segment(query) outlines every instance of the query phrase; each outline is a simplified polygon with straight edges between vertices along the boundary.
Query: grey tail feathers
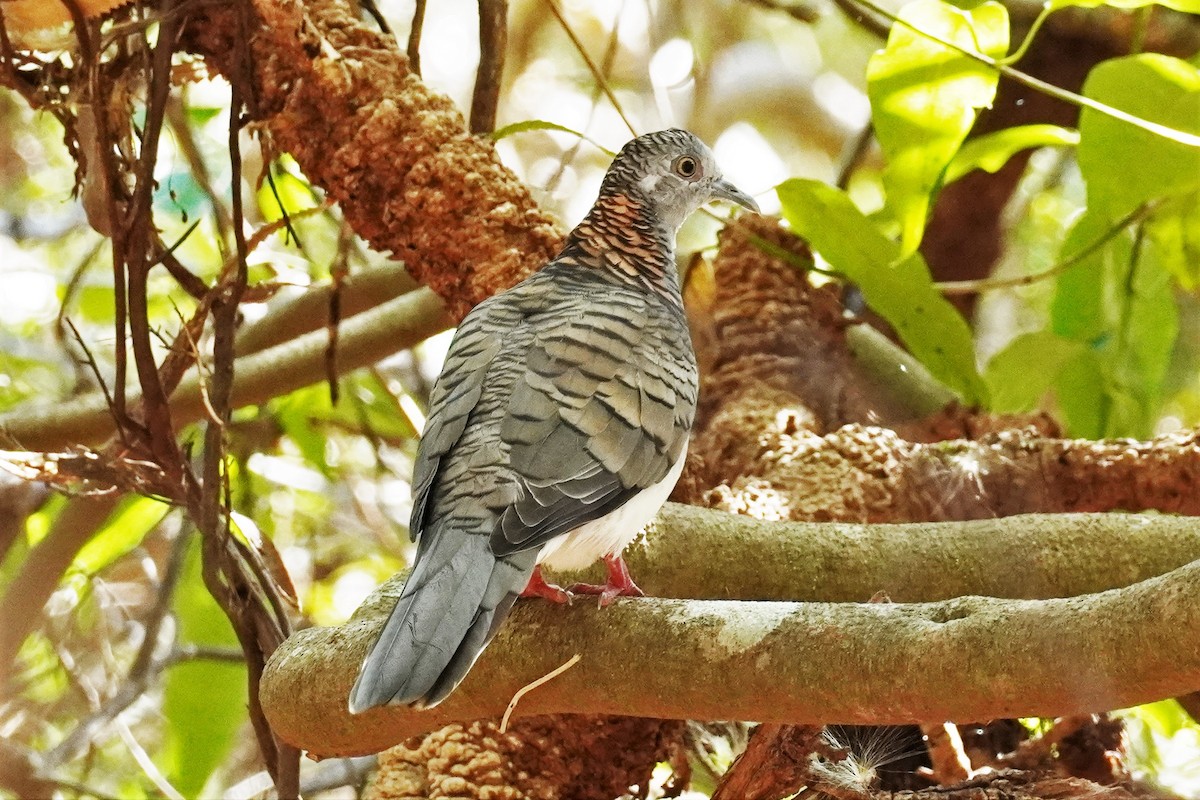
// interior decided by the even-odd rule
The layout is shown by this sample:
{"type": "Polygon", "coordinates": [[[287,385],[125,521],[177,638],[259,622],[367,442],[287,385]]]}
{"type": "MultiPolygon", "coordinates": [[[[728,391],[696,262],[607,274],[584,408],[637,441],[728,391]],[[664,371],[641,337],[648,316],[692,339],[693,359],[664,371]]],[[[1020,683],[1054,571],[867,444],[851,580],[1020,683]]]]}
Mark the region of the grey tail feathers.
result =
{"type": "Polygon", "coordinates": [[[538,551],[517,553],[498,560],[492,553],[485,535],[467,535],[458,539],[459,547],[449,558],[440,558],[436,542],[414,568],[395,607],[363,663],[348,699],[351,714],[387,704],[429,708],[444,700],[463,679],[499,627],[531,575],[538,551]]]}

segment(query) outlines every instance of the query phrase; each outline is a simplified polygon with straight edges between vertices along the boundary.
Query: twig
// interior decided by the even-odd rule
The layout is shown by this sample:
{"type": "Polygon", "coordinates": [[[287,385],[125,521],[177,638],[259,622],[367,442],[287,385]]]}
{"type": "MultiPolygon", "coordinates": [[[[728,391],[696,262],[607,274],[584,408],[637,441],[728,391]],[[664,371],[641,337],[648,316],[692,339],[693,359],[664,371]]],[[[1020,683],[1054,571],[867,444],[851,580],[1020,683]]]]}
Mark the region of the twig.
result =
{"type": "Polygon", "coordinates": [[[1164,203],[1166,199],[1161,198],[1142,204],[1117,221],[1099,236],[1079,250],[1058,263],[1038,273],[1007,278],[987,278],[971,280],[939,282],[934,284],[937,289],[945,295],[959,295],[974,294],[990,290],[1026,286],[1058,275],[1075,266],[1100,249],[1130,226],[1138,223],[1153,213],[1164,203]]]}
{"type": "Polygon", "coordinates": [[[870,146],[874,139],[874,124],[868,123],[856,137],[851,147],[844,157],[838,173],[835,185],[842,190],[846,189],[854,173],[870,150],[870,146]]]}
{"type": "MultiPolygon", "coordinates": [[[[230,399],[234,373],[234,340],[239,304],[246,290],[248,245],[245,234],[241,192],[235,191],[232,198],[233,230],[236,248],[235,260],[223,272],[213,305],[213,362],[209,396],[218,420],[205,426],[201,482],[189,496],[189,510],[203,536],[202,573],[205,584],[230,621],[244,653],[247,669],[250,719],[268,772],[275,782],[280,797],[286,799],[299,797],[299,751],[276,737],[263,713],[258,690],[267,658],[290,633],[291,626],[273,583],[265,579],[241,541],[233,537],[230,528],[229,488],[224,468],[225,428],[231,413],[230,399]]],[[[242,108],[253,100],[243,96],[243,86],[249,71],[245,53],[249,53],[246,8],[242,7],[235,13],[237,38],[232,49],[234,63],[230,72],[231,108],[228,141],[232,185],[241,184],[240,136],[242,108]]]]}
{"type": "Polygon", "coordinates": [[[576,653],[563,664],[517,690],[510,701],[502,717],[499,729],[501,734],[506,732],[510,717],[522,697],[529,692],[547,683],[576,665],[582,658],[581,653],[576,653]]]}
{"type": "MultiPolygon", "coordinates": [[[[78,330],[68,316],[62,319],[70,329],[81,349],[103,395],[108,408],[113,409],[113,400],[112,396],[95,359],[91,351],[78,330]]],[[[125,444],[125,432],[123,428],[118,428],[117,433],[125,444]]]]}
{"type": "Polygon", "coordinates": [[[329,388],[331,404],[336,405],[339,399],[338,371],[337,366],[337,351],[342,313],[342,291],[348,272],[348,263],[353,241],[353,231],[344,220],[339,229],[338,247],[334,262],[330,269],[332,286],[329,296],[327,322],[327,327],[329,338],[325,356],[326,378],[329,388]]]}
{"type": "Polygon", "coordinates": [[[103,104],[103,99],[111,96],[102,86],[99,53],[95,50],[90,22],[76,0],[63,0],[72,18],[73,28],[80,49],[80,62],[86,71],[87,99],[91,110],[95,142],[88,155],[93,163],[88,163],[86,169],[94,174],[104,187],[104,204],[105,224],[110,235],[113,259],[114,297],[114,396],[110,407],[118,429],[128,427],[131,422],[126,412],[126,391],[127,363],[126,338],[128,329],[127,286],[124,258],[126,229],[118,209],[115,193],[121,185],[114,155],[107,111],[103,104]]]}
{"type": "Polygon", "coordinates": [[[555,0],[545,0],[547,5],[581,57],[584,61],[600,88],[608,99],[632,135],[636,137],[639,133],[625,113],[603,74],[587,52],[581,41],[570,26],[561,11],[555,0]]]}
{"type": "Polygon", "coordinates": [[[165,246],[155,233],[153,243],[158,253],[151,265],[161,263],[187,293],[195,299],[200,300],[204,297],[208,290],[208,286],[198,277],[188,270],[174,255],[174,251],[183,244],[199,225],[198,219],[170,246],[165,246]]]}
{"type": "Polygon", "coordinates": [[[155,604],[144,622],[145,633],[140,647],[119,691],[83,720],[44,757],[45,772],[51,773],[80,755],[93,741],[98,731],[118,717],[122,712],[143,695],[152,680],[169,664],[168,660],[155,661],[153,655],[158,643],[159,634],[169,609],[180,577],[187,548],[187,536],[179,533],[173,543],[164,574],[157,588],[155,604]]]}
{"type": "Polygon", "coordinates": [[[292,224],[291,212],[286,206],[274,182],[272,165],[268,164],[264,170],[264,174],[266,178],[273,197],[280,210],[281,215],[281,220],[287,231],[289,237],[293,238],[297,248],[303,251],[304,247],[301,239],[292,224]]]}
{"type": "Polygon", "coordinates": [[[817,22],[820,18],[820,13],[816,8],[802,3],[787,4],[774,0],[745,0],[750,3],[769,10],[781,12],[800,22],[810,24],[817,22]]]}
{"type": "Polygon", "coordinates": [[[479,18],[480,59],[477,71],[470,115],[470,132],[479,134],[494,130],[504,65],[507,36],[507,22],[508,0],[478,0],[479,18]]]}
{"type": "Polygon", "coordinates": [[[427,0],[416,0],[412,18],[409,36],[407,43],[407,56],[412,70],[417,76],[421,76],[420,57],[420,45],[427,0]]]}
{"type": "Polygon", "coordinates": [[[119,237],[122,246],[119,260],[128,272],[128,303],[131,343],[143,400],[142,419],[148,430],[148,446],[156,461],[172,481],[182,486],[186,465],[176,441],[166,392],[161,382],[152,346],[149,328],[148,277],[150,267],[153,236],[152,196],[159,143],[171,86],[171,64],[181,19],[170,13],[176,3],[168,0],[163,7],[165,16],[160,22],[151,62],[146,113],[140,156],[136,165],[134,189],[125,223],[125,234],[119,237]]]}
{"type": "Polygon", "coordinates": [[[384,16],[380,11],[375,0],[359,0],[359,5],[375,22],[383,33],[390,35],[394,35],[384,16]]]}
{"type": "MultiPolygon", "coordinates": [[[[558,186],[570,163],[573,162],[585,140],[605,153],[609,153],[608,149],[581,133],[568,149],[563,152],[558,161],[557,168],[544,187],[548,191],[552,191],[558,186]]],[[[602,75],[607,79],[611,72],[619,46],[619,26],[614,25],[609,34],[600,67],[602,75]]],[[[601,84],[597,82],[592,88],[587,122],[582,126],[581,131],[586,131],[591,127],[602,91],[601,84]]],[[[617,13],[618,18],[623,12],[625,0],[622,0],[622,4],[617,13]]],[[[614,152],[609,157],[616,157],[614,152]]]]}
{"type": "Polygon", "coordinates": [[[881,39],[886,39],[890,31],[890,25],[883,19],[876,15],[867,13],[852,0],[833,0],[834,4],[849,18],[866,31],[881,39]]]}
{"type": "Polygon", "coordinates": [[[169,800],[185,800],[183,796],[162,773],[155,764],[153,760],[136,739],[130,729],[124,722],[117,719],[116,723],[119,735],[131,753],[141,769],[159,791],[169,800]]]}
{"type": "Polygon", "coordinates": [[[164,667],[170,667],[184,662],[203,660],[245,664],[245,655],[240,649],[186,644],[177,646],[162,662],[164,667]]]}
{"type": "Polygon", "coordinates": [[[191,357],[190,360],[196,365],[197,383],[200,398],[208,421],[218,425],[224,425],[223,420],[212,404],[208,387],[209,382],[208,375],[195,338],[186,325],[180,329],[179,338],[184,339],[184,343],[188,346],[191,357]]]}

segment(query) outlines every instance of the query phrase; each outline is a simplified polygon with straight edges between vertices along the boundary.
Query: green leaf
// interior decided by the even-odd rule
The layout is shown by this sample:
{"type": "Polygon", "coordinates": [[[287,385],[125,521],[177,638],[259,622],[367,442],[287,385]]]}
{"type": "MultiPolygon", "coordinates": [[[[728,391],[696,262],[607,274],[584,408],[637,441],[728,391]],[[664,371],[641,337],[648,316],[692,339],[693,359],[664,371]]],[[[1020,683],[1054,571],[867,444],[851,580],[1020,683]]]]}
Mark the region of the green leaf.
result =
{"type": "Polygon", "coordinates": [[[944,184],[950,184],[977,168],[992,173],[998,172],[1015,155],[1023,150],[1048,146],[1076,146],[1080,138],[1078,131],[1054,125],[1037,124],[1007,128],[975,138],[967,142],[956,154],[945,171],[944,184]]]}
{"type": "Polygon", "coordinates": [[[954,307],[934,287],[927,266],[918,253],[901,259],[900,247],[881,233],[843,192],[814,180],[792,179],[776,187],[784,215],[795,232],[810,242],[834,269],[859,286],[868,304],[891,324],[910,351],[941,381],[972,405],[987,402],[987,388],[977,371],[970,329],[954,307]]]}
{"type": "Polygon", "coordinates": [[[1200,285],[1200,190],[1175,198],[1158,210],[1146,226],[1147,244],[1185,290],[1194,292],[1200,285]]]}
{"type": "Polygon", "coordinates": [[[898,17],[909,25],[893,24],[886,48],[873,56],[868,65],[867,84],[876,135],[888,162],[883,174],[888,209],[900,224],[903,255],[917,251],[934,194],[941,184],[943,173],[974,123],[977,110],[992,104],[998,80],[998,72],[917,32],[925,32],[962,47],[996,57],[1003,56],[1008,46],[1008,21],[1005,7],[989,0],[967,11],[937,0],[917,0],[903,7],[898,17]]]}
{"type": "Polygon", "coordinates": [[[1060,337],[1049,331],[1038,331],[1017,336],[989,361],[984,372],[984,379],[989,388],[992,400],[991,410],[1001,413],[1024,413],[1036,408],[1043,395],[1049,390],[1065,365],[1078,357],[1085,347],[1082,343],[1060,337]]]}
{"type": "MultiPolygon", "coordinates": [[[[1051,309],[1051,321],[1054,333],[1086,345],[1088,358],[1077,358],[1063,369],[1056,386],[1070,434],[1090,438],[1150,435],[1161,404],[1164,380],[1179,326],[1178,313],[1169,270],[1146,240],[1127,230],[1059,276],[1051,309]]],[[[1062,247],[1063,254],[1077,253],[1089,242],[1095,241],[1111,226],[1101,215],[1090,210],[1073,227],[1062,247]]]]}
{"type": "MultiPolygon", "coordinates": [[[[1080,143],[1077,150],[1078,163],[1088,188],[1089,209],[1115,220],[1148,200],[1200,189],[1200,148],[1173,141],[1085,107],[1080,116],[1080,143]]],[[[1184,61],[1157,54],[1145,54],[1104,61],[1091,70],[1083,88],[1084,95],[1138,117],[1188,133],[1200,134],[1200,70],[1184,61]]]]}
{"type": "Polygon", "coordinates": [[[505,126],[492,132],[491,137],[495,142],[518,133],[533,131],[553,131],[567,133],[588,142],[613,159],[617,155],[614,151],[610,150],[584,134],[571,128],[555,123],[543,120],[526,120],[505,126]]]}
{"type": "MultiPolygon", "coordinates": [[[[245,665],[206,660],[181,662],[170,669],[165,680],[163,711],[168,726],[159,762],[171,783],[186,797],[200,797],[214,769],[224,762],[234,742],[235,735],[246,719],[247,687],[245,665]]],[[[180,644],[237,647],[237,639],[226,617],[208,592],[201,575],[200,539],[197,535],[190,544],[173,605],[180,644]]]]}
{"type": "Polygon", "coordinates": [[[1103,373],[1103,365],[1097,353],[1085,348],[1077,357],[1066,362],[1060,370],[1054,382],[1055,392],[1064,422],[1069,434],[1077,437],[1100,438],[1110,415],[1109,398],[1103,373]]]}

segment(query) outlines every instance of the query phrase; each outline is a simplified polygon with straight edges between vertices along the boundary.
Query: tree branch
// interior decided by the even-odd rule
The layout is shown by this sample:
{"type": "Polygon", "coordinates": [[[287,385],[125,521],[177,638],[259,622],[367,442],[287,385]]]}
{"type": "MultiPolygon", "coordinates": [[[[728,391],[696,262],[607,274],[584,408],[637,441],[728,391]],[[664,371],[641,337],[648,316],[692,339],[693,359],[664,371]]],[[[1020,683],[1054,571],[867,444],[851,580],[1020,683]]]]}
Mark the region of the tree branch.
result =
{"type": "Polygon", "coordinates": [[[374,752],[411,735],[455,721],[499,715],[515,691],[580,652],[580,664],[525,697],[514,714],[600,713],[683,719],[754,719],[767,722],[883,724],[1077,714],[1139,704],[1188,692],[1200,683],[1200,651],[1195,632],[1200,624],[1200,561],[1171,572],[1124,588],[1081,597],[1031,601],[968,597],[926,604],[856,603],[802,603],[643,599],[620,600],[605,610],[583,601],[568,607],[524,600],[461,687],[445,703],[423,713],[393,706],[351,717],[345,703],[359,664],[395,601],[399,582],[388,583],[345,626],[302,630],[279,649],[264,674],[262,701],[274,729],[287,740],[324,757],[374,752]]]}
{"type": "MultiPolygon", "coordinates": [[[[335,289],[335,283],[331,281],[309,287],[297,293],[280,292],[268,305],[266,315],[237,331],[234,348],[239,356],[248,355],[282,343],[323,327],[335,289]]],[[[353,273],[345,277],[337,288],[340,296],[340,314],[344,320],[416,289],[420,286],[399,263],[391,263],[353,273]]]]}
{"type": "MultiPolygon", "coordinates": [[[[441,300],[428,289],[416,290],[379,305],[341,323],[337,366],[342,373],[372,364],[396,351],[411,347],[452,325],[441,300]]],[[[233,408],[261,402],[325,379],[326,331],[316,330],[287,342],[236,360],[231,402],[233,408]]],[[[48,408],[18,411],[0,416],[0,434],[26,449],[47,451],[64,449],[80,443],[94,443],[109,437],[114,429],[110,413],[100,395],[91,395],[48,408]]],[[[170,400],[172,417],[177,427],[205,416],[198,378],[194,370],[182,381],[170,400]]]]}
{"type": "Polygon", "coordinates": [[[668,502],[647,535],[626,549],[625,557],[640,586],[652,597],[715,599],[863,602],[882,591],[894,602],[935,601],[970,595],[1023,599],[1070,597],[1123,587],[1178,568],[1200,558],[1200,527],[1193,518],[1127,514],[1048,514],[958,522],[879,524],[773,522],[668,502]]]}

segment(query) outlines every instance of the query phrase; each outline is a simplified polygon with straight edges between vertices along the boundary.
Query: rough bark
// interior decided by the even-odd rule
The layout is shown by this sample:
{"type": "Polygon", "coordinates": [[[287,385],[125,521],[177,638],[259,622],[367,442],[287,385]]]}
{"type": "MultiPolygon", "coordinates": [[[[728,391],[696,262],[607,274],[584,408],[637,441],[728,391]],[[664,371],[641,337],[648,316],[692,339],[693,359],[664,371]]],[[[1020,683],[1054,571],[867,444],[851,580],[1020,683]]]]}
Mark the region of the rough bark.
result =
{"type": "MultiPolygon", "coordinates": [[[[925,443],[909,441],[892,429],[850,425],[823,436],[798,428],[792,408],[780,408],[772,419],[762,413],[762,427],[753,433],[741,430],[741,449],[758,453],[734,477],[706,494],[703,501],[710,506],[769,519],[797,519],[906,522],[990,518],[1019,514],[1152,509],[1188,515],[1200,515],[1200,432],[1190,430],[1164,435],[1149,441],[1123,440],[1090,441],[1046,437],[1031,429],[1015,429],[983,435],[978,441],[959,440],[925,443]]],[[[726,411],[730,418],[742,405],[726,411]]]]}
{"type": "Polygon", "coordinates": [[[687,468],[673,497],[765,519],[828,520],[895,522],[998,517],[1023,513],[1152,509],[1200,515],[1200,434],[1188,431],[1145,442],[1058,439],[1056,426],[1042,415],[996,418],[955,408],[919,420],[850,355],[844,333],[847,325],[837,295],[827,288],[813,288],[803,274],[753,245],[757,237],[802,255],[801,245],[770,220],[743,218],[725,229],[714,267],[715,291],[712,366],[702,385],[702,413],[694,435],[687,468]]]}
{"type": "Polygon", "coordinates": [[[568,607],[524,600],[458,691],[435,709],[419,712],[390,706],[352,717],[345,703],[360,662],[395,601],[399,586],[394,582],[367,602],[350,622],[337,628],[314,628],[296,634],[275,653],[263,678],[262,697],[273,727],[285,740],[325,757],[374,752],[416,733],[456,721],[496,717],[520,688],[581,653],[580,663],[523,697],[514,715],[577,713],[638,715],[663,719],[750,719],[797,724],[896,724],[1090,713],[1186,693],[1200,683],[1200,650],[1194,632],[1200,624],[1200,606],[1191,601],[1200,589],[1200,561],[1126,588],[1081,597],[1030,601],[970,597],[926,604],[840,604],[641,599],[620,600],[604,610],[583,602],[568,607]]]}
{"type": "Polygon", "coordinates": [[[633,785],[646,786],[657,762],[668,759],[670,744],[684,724],[676,721],[648,721],[625,717],[592,717],[558,716],[515,719],[505,734],[494,721],[448,725],[420,739],[414,739],[380,754],[379,776],[366,790],[365,800],[448,800],[467,796],[503,800],[606,800],[625,795],[633,785]]]}
{"type": "Polygon", "coordinates": [[[844,602],[864,602],[882,591],[894,602],[934,601],[969,595],[1032,599],[1076,596],[1121,587],[1173,570],[1200,557],[1200,525],[1193,519],[1156,515],[1034,515],[1005,519],[918,524],[773,523],[677,504],[666,505],[647,535],[626,550],[627,561],[640,586],[652,597],[844,602]]]}
{"type": "MultiPolygon", "coordinates": [[[[428,89],[412,71],[394,39],[361,22],[350,5],[342,0],[257,0],[252,4],[259,21],[251,40],[255,102],[250,111],[278,149],[292,154],[309,179],[338,201],[349,225],[375,248],[403,260],[412,275],[444,297],[456,319],[481,300],[509,286],[549,260],[560,246],[562,233],[556,222],[538,208],[525,185],[500,163],[489,138],[469,135],[462,116],[449,99],[428,89]]],[[[192,21],[189,45],[223,73],[231,69],[231,16],[219,6],[192,21]]]]}
{"type": "Polygon", "coordinates": [[[807,782],[808,768],[807,755],[820,748],[821,726],[786,726],[764,723],[755,729],[744,752],[739,755],[726,780],[722,781],[710,800],[777,800],[779,785],[801,787],[807,782]]]}

